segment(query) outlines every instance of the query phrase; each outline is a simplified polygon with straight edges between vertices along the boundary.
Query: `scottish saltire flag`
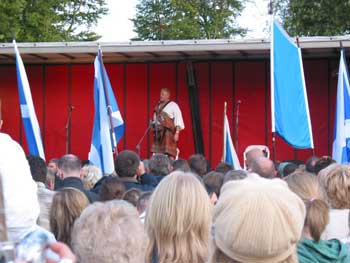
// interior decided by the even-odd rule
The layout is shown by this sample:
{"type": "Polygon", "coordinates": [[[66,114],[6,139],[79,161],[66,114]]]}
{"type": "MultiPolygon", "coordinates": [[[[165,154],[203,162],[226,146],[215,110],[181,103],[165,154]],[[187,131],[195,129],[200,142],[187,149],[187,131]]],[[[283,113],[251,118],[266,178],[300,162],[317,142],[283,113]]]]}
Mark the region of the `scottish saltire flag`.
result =
{"type": "Polygon", "coordinates": [[[272,121],[272,132],[278,133],[287,143],[296,148],[314,148],[307,95],[306,90],[301,51],[284,30],[276,21],[273,21],[272,26],[271,55],[271,99],[272,121]]]}
{"type": "Polygon", "coordinates": [[[95,70],[94,81],[94,108],[95,106],[94,122],[91,145],[89,156],[89,161],[94,165],[100,168],[103,174],[111,174],[114,170],[113,152],[118,142],[124,134],[124,122],[121,115],[106,71],[102,61],[102,54],[100,49],[95,59],[94,66],[95,70]],[[113,131],[111,128],[108,110],[110,108],[112,117],[113,131]]]}
{"type": "Polygon", "coordinates": [[[223,158],[223,162],[229,164],[235,168],[233,169],[239,170],[237,169],[242,169],[239,162],[235,148],[234,148],[231,136],[229,124],[226,113],[224,116],[224,145],[223,158]]]}
{"type": "Polygon", "coordinates": [[[39,124],[36,116],[31,94],[30,88],[23,62],[19,53],[15,40],[13,40],[14,49],[16,57],[16,68],[18,89],[19,95],[20,107],[21,115],[27,143],[30,155],[39,156],[45,160],[45,156],[42,142],[39,124]]]}
{"type": "Polygon", "coordinates": [[[334,129],[333,151],[332,155],[333,159],[340,163],[349,163],[350,159],[350,93],[349,76],[344,52],[342,49],[341,52],[338,79],[337,94],[336,107],[336,111],[334,129]]]}

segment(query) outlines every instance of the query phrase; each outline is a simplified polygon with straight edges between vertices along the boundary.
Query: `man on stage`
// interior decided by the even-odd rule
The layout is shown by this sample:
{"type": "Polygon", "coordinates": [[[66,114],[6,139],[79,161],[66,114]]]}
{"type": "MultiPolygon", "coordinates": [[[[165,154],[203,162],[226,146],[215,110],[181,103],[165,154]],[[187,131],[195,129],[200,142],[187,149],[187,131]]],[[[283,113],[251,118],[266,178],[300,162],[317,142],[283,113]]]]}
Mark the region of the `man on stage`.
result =
{"type": "Polygon", "coordinates": [[[170,91],[166,88],[162,88],[160,95],[160,100],[157,104],[154,110],[154,142],[151,149],[151,152],[156,153],[162,153],[167,155],[171,159],[176,159],[177,153],[177,143],[179,139],[179,135],[180,131],[184,129],[184,124],[180,108],[175,102],[170,100],[170,91]]]}

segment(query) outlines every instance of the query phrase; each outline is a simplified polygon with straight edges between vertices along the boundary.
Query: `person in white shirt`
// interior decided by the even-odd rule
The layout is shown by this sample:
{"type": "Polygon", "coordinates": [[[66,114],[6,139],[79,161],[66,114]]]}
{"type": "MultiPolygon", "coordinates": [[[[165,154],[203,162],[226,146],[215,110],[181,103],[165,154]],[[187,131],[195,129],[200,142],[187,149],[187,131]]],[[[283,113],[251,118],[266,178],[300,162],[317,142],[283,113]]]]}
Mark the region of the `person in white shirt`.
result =
{"type": "Polygon", "coordinates": [[[179,135],[180,131],[184,129],[184,124],[181,111],[179,107],[175,102],[170,100],[170,91],[166,88],[162,88],[160,94],[160,100],[157,104],[154,110],[154,141],[150,152],[157,153],[162,153],[167,155],[171,159],[176,159],[177,153],[177,143],[179,139],[179,135]]]}

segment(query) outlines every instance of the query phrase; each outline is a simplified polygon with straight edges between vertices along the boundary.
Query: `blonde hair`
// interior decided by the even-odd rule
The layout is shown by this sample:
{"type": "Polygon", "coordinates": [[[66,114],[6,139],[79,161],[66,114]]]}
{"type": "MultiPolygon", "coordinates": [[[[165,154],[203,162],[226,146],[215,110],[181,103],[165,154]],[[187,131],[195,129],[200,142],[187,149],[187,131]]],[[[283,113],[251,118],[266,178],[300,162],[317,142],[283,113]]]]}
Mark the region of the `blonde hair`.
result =
{"type": "Polygon", "coordinates": [[[209,232],[211,221],[211,207],[209,197],[203,186],[197,178],[191,173],[186,173],[177,171],[170,174],[162,180],[151,197],[147,212],[145,225],[150,239],[150,242],[147,251],[147,262],[151,262],[155,252],[158,253],[159,263],[180,263],[189,262],[193,263],[206,262],[208,255],[209,232]]]}
{"type": "Polygon", "coordinates": [[[328,170],[321,171],[319,175],[319,181],[325,192],[327,196],[328,201],[331,207],[335,209],[350,209],[350,167],[345,165],[333,164],[326,168],[328,170]]]}
{"type": "MultiPolygon", "coordinates": [[[[215,249],[209,261],[209,263],[240,263],[240,262],[233,259],[224,254],[223,252],[214,245],[215,249]]],[[[297,254],[296,250],[293,254],[286,259],[282,261],[278,262],[279,263],[297,263],[298,261],[297,254]]]]}
{"type": "Polygon", "coordinates": [[[82,176],[82,178],[81,178],[85,189],[88,190],[92,189],[96,183],[98,181],[102,178],[102,174],[101,169],[93,165],[86,165],[82,167],[82,169],[84,172],[85,173],[81,172],[82,176]]]}
{"type": "Polygon", "coordinates": [[[72,246],[73,250],[81,262],[88,263],[95,263],[99,262],[108,263],[140,263],[145,261],[145,256],[147,244],[147,237],[137,211],[135,207],[125,201],[119,200],[113,200],[106,202],[96,202],[88,206],[74,224],[72,235],[72,246]]]}
{"type": "Polygon", "coordinates": [[[73,227],[74,222],[80,215],[83,210],[88,206],[89,202],[85,194],[78,190],[73,188],[65,188],[60,190],[53,196],[51,208],[50,213],[50,225],[51,231],[55,236],[57,240],[65,243],[70,246],[71,240],[71,231],[73,227]]]}
{"type": "Polygon", "coordinates": [[[300,197],[304,201],[306,208],[306,212],[305,225],[308,229],[312,238],[316,241],[319,242],[322,234],[329,222],[329,208],[325,200],[325,197],[320,185],[315,175],[305,172],[296,172],[288,176],[286,179],[285,179],[290,189],[300,197]]]}

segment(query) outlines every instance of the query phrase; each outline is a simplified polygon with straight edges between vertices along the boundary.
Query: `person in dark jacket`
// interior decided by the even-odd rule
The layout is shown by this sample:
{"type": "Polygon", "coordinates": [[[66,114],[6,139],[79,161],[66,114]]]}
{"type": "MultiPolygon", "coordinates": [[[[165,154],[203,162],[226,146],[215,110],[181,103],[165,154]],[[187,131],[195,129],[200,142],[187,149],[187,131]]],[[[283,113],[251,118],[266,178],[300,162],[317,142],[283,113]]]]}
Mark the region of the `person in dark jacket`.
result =
{"type": "Polygon", "coordinates": [[[121,180],[125,185],[126,190],[133,188],[139,189],[141,191],[153,191],[154,187],[152,184],[149,184],[140,178],[141,180],[137,177],[142,177],[145,173],[145,169],[143,164],[140,160],[139,156],[135,152],[128,150],[124,150],[118,154],[115,160],[115,170],[117,174],[121,180]]]}
{"type": "Polygon", "coordinates": [[[61,179],[63,180],[61,188],[65,188],[70,187],[75,188],[79,190],[84,193],[91,203],[97,201],[99,201],[99,196],[95,193],[84,189],[84,187],[80,177],[81,162],[79,158],[76,156],[72,154],[67,154],[62,157],[58,162],[58,171],[61,179]]]}

